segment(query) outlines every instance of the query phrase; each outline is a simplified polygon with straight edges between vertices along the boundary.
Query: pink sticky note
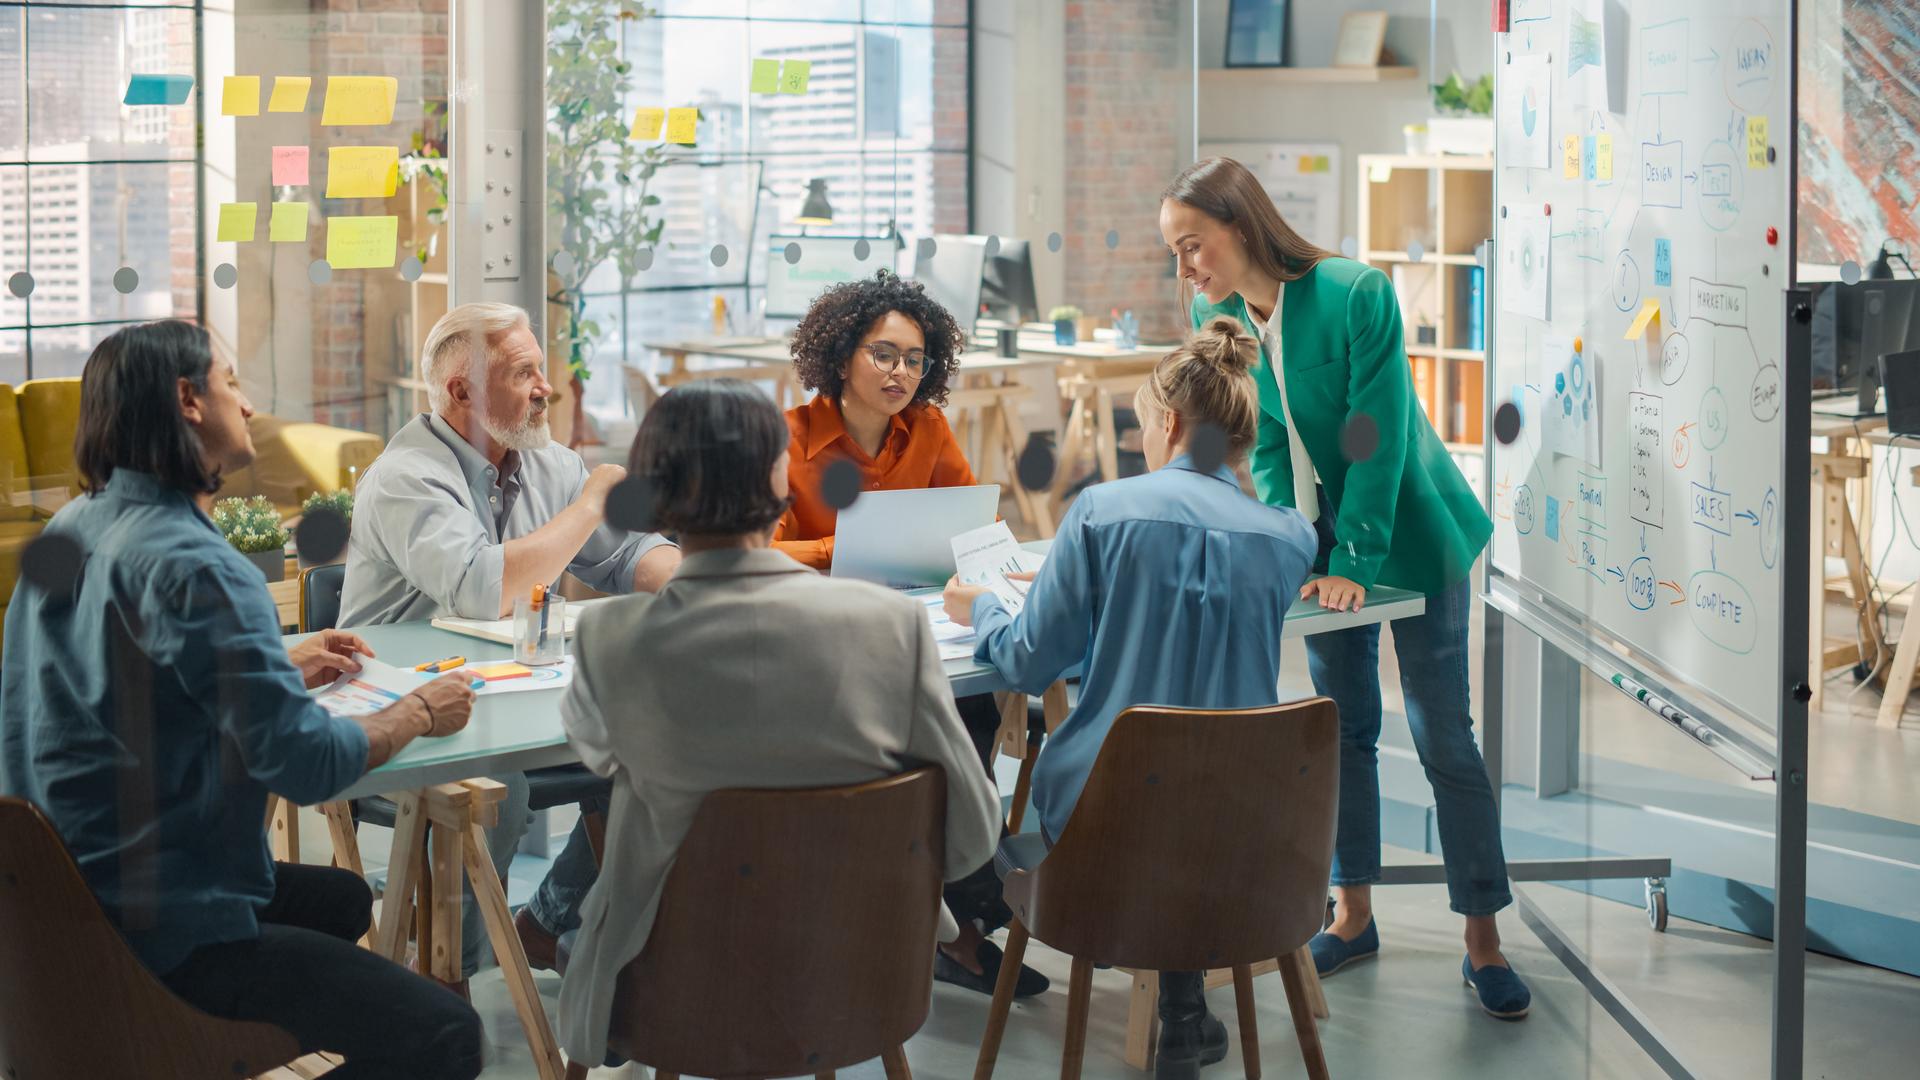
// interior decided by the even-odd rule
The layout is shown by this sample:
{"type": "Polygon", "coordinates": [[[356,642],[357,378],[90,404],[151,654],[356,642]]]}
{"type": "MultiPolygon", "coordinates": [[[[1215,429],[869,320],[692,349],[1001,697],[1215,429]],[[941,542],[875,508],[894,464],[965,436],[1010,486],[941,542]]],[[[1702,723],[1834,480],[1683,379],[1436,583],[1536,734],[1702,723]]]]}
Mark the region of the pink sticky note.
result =
{"type": "Polygon", "coordinates": [[[272,152],[272,184],[277,185],[309,185],[309,169],[310,149],[307,145],[295,146],[274,146],[272,152]]]}

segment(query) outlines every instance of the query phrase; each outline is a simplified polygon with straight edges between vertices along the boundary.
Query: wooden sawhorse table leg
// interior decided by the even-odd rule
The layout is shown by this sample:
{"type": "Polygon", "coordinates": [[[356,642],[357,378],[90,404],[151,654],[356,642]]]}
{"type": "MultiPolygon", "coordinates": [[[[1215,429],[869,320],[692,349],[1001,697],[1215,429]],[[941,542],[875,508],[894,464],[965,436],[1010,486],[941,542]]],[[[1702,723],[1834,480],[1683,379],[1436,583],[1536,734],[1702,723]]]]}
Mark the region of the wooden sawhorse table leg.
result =
{"type": "MultiPolygon", "coordinates": [[[[1022,761],[1007,823],[1009,833],[1017,834],[1021,831],[1026,805],[1030,799],[1032,774],[1042,743],[1030,730],[1028,719],[1028,696],[1015,692],[1004,692],[996,695],[1000,705],[1002,723],[995,740],[999,752],[1022,761]]],[[[1050,735],[1066,717],[1068,708],[1065,682],[1057,680],[1043,692],[1042,701],[1046,734],[1050,735]]]]}

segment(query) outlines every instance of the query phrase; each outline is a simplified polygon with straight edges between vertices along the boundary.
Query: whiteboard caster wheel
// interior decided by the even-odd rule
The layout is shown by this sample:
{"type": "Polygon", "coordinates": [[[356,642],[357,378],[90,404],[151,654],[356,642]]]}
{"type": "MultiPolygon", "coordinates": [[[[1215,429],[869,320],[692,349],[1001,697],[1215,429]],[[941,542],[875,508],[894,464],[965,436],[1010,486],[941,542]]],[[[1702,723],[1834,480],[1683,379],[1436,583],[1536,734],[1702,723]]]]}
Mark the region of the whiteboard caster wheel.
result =
{"type": "Polygon", "coordinates": [[[1651,877],[1645,881],[1646,910],[1647,918],[1651,929],[1656,932],[1665,932],[1668,924],[1668,907],[1665,878],[1651,877]]]}

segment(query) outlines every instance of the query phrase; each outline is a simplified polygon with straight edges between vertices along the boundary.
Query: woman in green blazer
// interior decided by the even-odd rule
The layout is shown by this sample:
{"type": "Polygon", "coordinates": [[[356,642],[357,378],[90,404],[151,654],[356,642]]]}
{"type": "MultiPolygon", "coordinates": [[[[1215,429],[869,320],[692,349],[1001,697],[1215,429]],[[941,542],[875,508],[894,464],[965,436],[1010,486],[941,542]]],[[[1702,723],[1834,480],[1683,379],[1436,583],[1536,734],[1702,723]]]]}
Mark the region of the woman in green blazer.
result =
{"type": "MultiPolygon", "coordinates": [[[[1464,976],[1487,1012],[1509,1020],[1525,1016],[1531,996],[1502,956],[1494,913],[1511,903],[1494,795],[1471,726],[1467,658],[1471,568],[1491,535],[1491,522],[1415,400],[1396,296],[1383,272],[1315,248],[1287,226],[1252,173],[1232,159],[1213,158],[1189,166],[1163,193],[1159,226],[1177,265],[1193,327],[1216,315],[1232,315],[1262,344],[1262,360],[1254,371],[1262,411],[1250,469],[1261,500],[1296,508],[1313,520],[1321,541],[1319,573],[1300,593],[1334,610],[1358,610],[1375,584],[1413,590],[1426,595],[1425,614],[1392,622],[1408,723],[1434,793],[1452,908],[1466,917],[1464,976]]],[[[1315,689],[1337,702],[1342,724],[1340,802],[1333,874],[1336,920],[1311,943],[1322,976],[1379,950],[1369,894],[1380,868],[1380,813],[1376,747],[1381,721],[1377,624],[1306,638],[1315,689]]]]}

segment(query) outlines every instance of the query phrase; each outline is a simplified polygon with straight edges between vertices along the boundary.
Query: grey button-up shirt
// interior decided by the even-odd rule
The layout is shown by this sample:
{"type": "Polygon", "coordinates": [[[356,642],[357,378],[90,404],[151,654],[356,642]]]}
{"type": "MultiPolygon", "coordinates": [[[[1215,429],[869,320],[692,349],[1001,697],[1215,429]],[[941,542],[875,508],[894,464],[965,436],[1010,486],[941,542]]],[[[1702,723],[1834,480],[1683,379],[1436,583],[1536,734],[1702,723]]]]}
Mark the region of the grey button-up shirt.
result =
{"type": "MultiPolygon", "coordinates": [[[[489,619],[499,617],[506,541],[528,535],[546,524],[581,495],[589,471],[579,454],[554,442],[534,451],[509,452],[498,470],[439,416],[422,413],[399,431],[357,485],[339,622],[348,627],[427,619],[443,615],[489,619]]],[[[654,533],[631,533],[603,524],[593,532],[567,568],[583,582],[606,593],[632,592],[636,564],[646,552],[669,541],[654,533]]]]}

